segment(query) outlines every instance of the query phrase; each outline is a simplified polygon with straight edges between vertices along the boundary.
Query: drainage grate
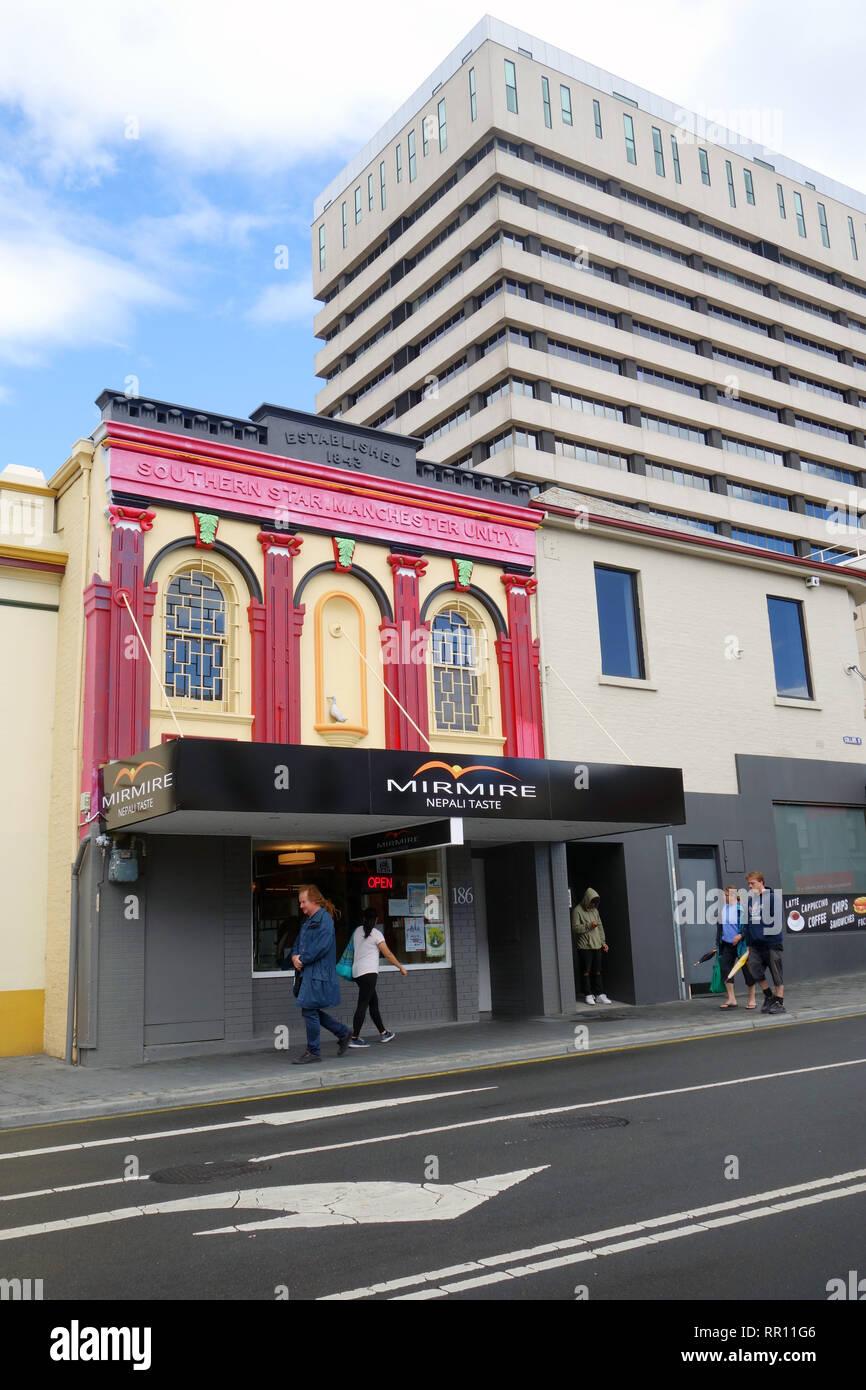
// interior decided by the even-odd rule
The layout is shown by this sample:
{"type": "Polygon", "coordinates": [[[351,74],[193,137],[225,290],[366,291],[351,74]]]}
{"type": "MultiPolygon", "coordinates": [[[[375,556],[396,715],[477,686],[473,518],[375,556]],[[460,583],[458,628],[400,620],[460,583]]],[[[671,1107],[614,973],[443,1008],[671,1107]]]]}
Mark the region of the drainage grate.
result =
{"type": "Polygon", "coordinates": [[[553,1117],[532,1122],[531,1128],[556,1129],[573,1129],[586,1131],[625,1127],[629,1124],[628,1120],[620,1117],[605,1115],[587,1115],[585,1116],[571,1116],[553,1117]]]}
{"type": "Polygon", "coordinates": [[[150,1181],[168,1184],[197,1184],[252,1175],[257,1175],[270,1169],[270,1165],[243,1161],[225,1161],[197,1164],[181,1165],[160,1170],[150,1174],[150,1181]]]}
{"type": "Polygon", "coordinates": [[[587,1011],[577,1016],[575,1021],[583,1022],[587,1022],[591,1019],[592,1023],[601,1023],[613,1021],[622,1021],[633,1017],[633,1015],[605,1012],[598,1013],[593,1009],[587,1009],[587,1011]]]}

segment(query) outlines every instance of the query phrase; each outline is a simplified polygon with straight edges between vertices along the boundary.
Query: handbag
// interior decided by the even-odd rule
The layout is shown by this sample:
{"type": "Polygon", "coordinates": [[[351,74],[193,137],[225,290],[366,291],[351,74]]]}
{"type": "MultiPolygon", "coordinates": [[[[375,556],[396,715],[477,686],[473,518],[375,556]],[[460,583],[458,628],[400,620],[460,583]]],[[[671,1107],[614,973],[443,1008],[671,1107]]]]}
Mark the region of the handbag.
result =
{"type": "Polygon", "coordinates": [[[347,945],[336,967],[337,974],[343,978],[351,979],[353,974],[353,964],[354,958],[353,937],[350,937],[347,945]]]}
{"type": "Polygon", "coordinates": [[[718,952],[715,957],[710,988],[710,993],[716,994],[725,993],[725,986],[722,979],[720,960],[718,952]]]}

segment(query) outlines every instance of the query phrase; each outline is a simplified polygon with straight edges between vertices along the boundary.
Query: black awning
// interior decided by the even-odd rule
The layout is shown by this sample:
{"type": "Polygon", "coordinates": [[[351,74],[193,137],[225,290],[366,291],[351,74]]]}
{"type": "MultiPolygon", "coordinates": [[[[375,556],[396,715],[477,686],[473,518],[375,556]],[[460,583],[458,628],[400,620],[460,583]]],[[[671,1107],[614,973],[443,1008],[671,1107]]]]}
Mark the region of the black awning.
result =
{"type": "Polygon", "coordinates": [[[274,834],[276,819],[287,825],[311,818],[352,835],[387,824],[460,815],[466,823],[466,838],[490,839],[491,825],[500,839],[565,839],[686,822],[681,769],[661,767],[504,758],[488,754],[449,754],[239,742],[215,739],[177,739],[102,769],[99,810],[108,830],[120,831],[134,825],[153,833],[274,834]]]}

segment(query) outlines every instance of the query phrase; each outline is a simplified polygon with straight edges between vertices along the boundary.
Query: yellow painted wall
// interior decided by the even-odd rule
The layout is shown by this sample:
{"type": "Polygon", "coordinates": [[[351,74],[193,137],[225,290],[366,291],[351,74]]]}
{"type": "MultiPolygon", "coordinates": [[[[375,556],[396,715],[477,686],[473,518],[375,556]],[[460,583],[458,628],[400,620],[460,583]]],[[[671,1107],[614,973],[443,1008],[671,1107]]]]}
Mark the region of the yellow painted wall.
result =
{"type": "Polygon", "coordinates": [[[42,989],[28,990],[5,990],[0,993],[0,1056],[25,1056],[43,1053],[45,993],[42,989]]]}

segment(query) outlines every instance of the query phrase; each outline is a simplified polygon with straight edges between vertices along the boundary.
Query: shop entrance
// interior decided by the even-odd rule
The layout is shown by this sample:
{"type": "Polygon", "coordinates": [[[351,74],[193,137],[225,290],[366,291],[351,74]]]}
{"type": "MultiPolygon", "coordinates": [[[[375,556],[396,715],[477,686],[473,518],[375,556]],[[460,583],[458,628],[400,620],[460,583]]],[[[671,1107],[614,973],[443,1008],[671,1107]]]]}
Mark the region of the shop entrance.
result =
{"type": "MultiPolygon", "coordinates": [[[[599,909],[609,951],[603,955],[602,966],[604,989],[612,1000],[635,1003],[624,851],[623,844],[593,843],[577,843],[566,846],[568,876],[572,905],[579,904],[588,886],[599,894],[599,909]]],[[[574,956],[576,994],[579,1001],[583,998],[579,969],[579,961],[572,936],[572,948],[574,956]]]]}

